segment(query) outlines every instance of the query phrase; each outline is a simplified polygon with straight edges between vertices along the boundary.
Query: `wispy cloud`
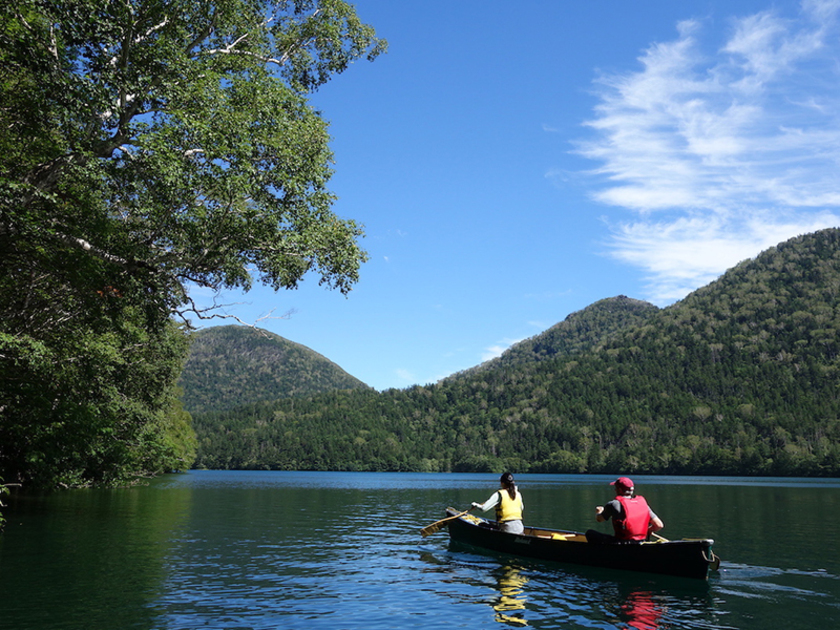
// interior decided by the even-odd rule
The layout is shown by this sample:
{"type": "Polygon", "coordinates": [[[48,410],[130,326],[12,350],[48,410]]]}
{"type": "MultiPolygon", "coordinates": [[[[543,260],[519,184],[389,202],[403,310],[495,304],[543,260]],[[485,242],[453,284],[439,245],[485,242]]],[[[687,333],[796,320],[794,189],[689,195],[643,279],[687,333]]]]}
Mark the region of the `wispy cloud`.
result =
{"type": "Polygon", "coordinates": [[[523,340],[522,338],[514,339],[508,339],[502,339],[499,343],[487,347],[482,354],[481,359],[482,362],[493,359],[501,355],[507,349],[523,340]]]}
{"type": "Polygon", "coordinates": [[[661,304],[671,302],[708,282],[733,265],[785,239],[825,227],[840,225],[840,38],[838,34],[839,1],[806,0],[796,15],[786,16],[772,10],[732,19],[726,38],[711,43],[701,20],[687,20],[678,24],[676,40],[651,45],[640,58],[641,71],[602,77],[597,81],[599,101],[593,119],[587,122],[593,137],[579,144],[579,153],[601,164],[593,170],[598,186],[593,195],[599,202],[633,211],[633,219],[611,222],[610,254],[645,271],[650,300],[661,304]]]}

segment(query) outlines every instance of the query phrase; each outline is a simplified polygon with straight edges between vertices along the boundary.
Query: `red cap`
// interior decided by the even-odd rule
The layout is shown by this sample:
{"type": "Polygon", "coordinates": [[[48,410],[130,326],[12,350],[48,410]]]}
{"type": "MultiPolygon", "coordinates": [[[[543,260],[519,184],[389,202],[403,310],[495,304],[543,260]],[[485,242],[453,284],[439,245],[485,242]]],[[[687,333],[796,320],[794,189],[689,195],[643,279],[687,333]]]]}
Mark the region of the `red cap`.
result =
{"type": "Polygon", "coordinates": [[[634,488],[634,484],[632,480],[626,477],[621,477],[614,481],[609,484],[611,485],[615,485],[624,487],[629,489],[634,488]]]}

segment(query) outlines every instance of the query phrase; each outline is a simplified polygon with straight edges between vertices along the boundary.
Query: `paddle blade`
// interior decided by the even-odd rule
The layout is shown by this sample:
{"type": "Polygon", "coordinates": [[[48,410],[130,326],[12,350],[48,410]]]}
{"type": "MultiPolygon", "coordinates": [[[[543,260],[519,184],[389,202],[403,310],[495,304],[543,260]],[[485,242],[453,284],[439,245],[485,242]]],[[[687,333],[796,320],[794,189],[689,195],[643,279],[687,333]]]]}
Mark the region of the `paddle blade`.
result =
{"type": "Polygon", "coordinates": [[[469,512],[473,508],[468,508],[468,509],[458,514],[446,518],[431,524],[420,530],[423,537],[435,533],[448,524],[448,522],[461,517],[469,512]]]}
{"type": "Polygon", "coordinates": [[[447,523],[441,523],[437,522],[425,527],[420,530],[422,536],[425,537],[440,531],[441,528],[447,525],[447,523]]]}

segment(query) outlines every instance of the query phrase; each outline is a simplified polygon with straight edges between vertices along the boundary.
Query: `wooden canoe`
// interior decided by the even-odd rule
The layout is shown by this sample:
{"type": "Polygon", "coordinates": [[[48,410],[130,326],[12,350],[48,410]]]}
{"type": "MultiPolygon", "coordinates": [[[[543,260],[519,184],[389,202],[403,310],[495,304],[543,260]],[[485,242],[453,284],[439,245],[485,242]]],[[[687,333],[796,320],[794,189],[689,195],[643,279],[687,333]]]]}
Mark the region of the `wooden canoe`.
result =
{"type": "MultiPolygon", "coordinates": [[[[452,541],[470,546],[518,556],[534,558],[556,562],[667,575],[706,580],[711,569],[716,569],[720,561],[712,551],[713,539],[687,539],[670,541],[662,539],[637,543],[588,543],[584,534],[579,532],[532,527],[525,527],[524,534],[512,534],[501,531],[495,522],[465,514],[448,522],[448,530],[452,541]]],[[[447,517],[457,516],[459,511],[447,507],[447,517]]]]}

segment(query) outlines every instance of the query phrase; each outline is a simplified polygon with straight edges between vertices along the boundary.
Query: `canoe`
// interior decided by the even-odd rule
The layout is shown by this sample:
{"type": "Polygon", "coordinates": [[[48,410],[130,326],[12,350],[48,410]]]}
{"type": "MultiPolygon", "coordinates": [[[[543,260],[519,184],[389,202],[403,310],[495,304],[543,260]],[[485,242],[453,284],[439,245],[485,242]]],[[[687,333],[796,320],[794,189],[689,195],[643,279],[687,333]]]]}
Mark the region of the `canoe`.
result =
{"type": "MultiPolygon", "coordinates": [[[[712,551],[713,539],[656,540],[637,543],[588,543],[584,533],[571,531],[531,527],[525,527],[524,534],[512,534],[499,530],[497,523],[468,514],[463,515],[448,522],[449,538],[454,542],[492,551],[556,562],[667,575],[706,580],[711,569],[716,569],[720,561],[712,551]]],[[[459,512],[451,507],[446,509],[447,517],[457,516],[459,512]]]]}

